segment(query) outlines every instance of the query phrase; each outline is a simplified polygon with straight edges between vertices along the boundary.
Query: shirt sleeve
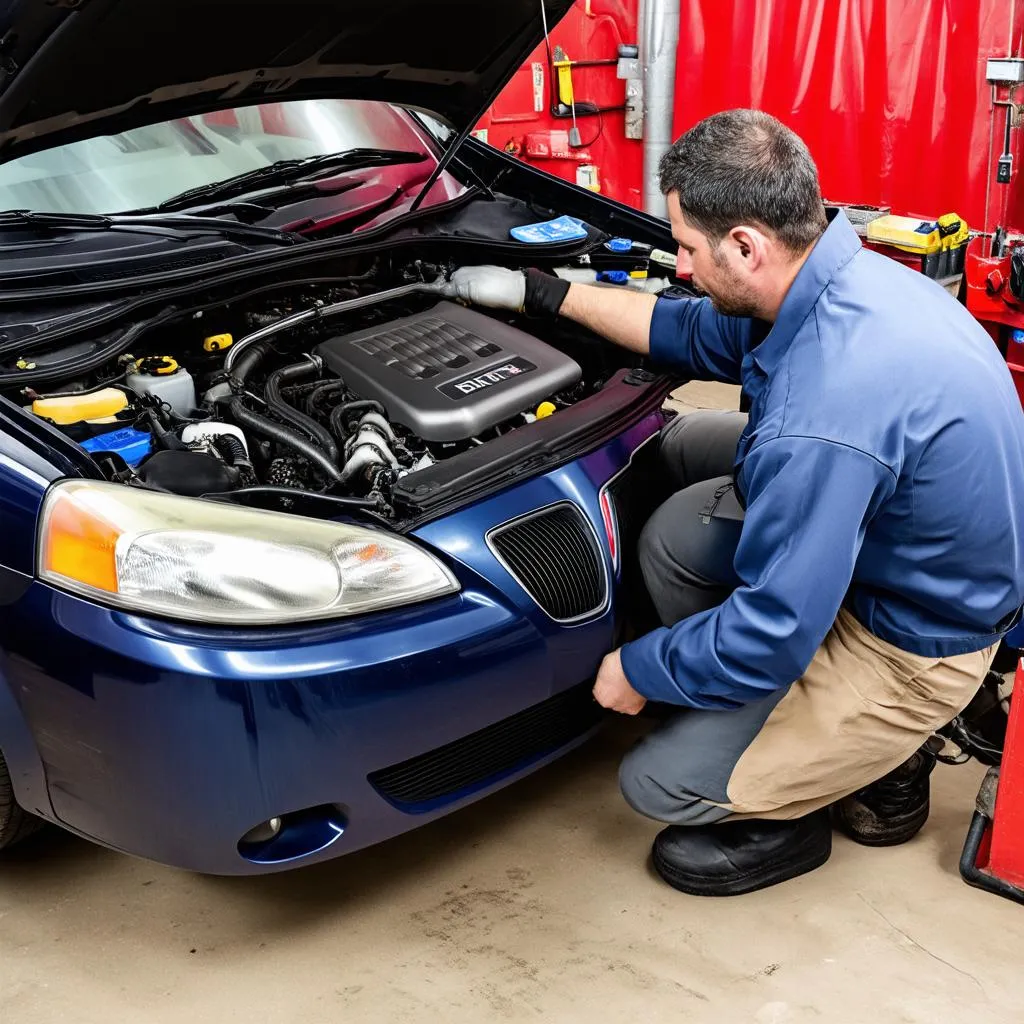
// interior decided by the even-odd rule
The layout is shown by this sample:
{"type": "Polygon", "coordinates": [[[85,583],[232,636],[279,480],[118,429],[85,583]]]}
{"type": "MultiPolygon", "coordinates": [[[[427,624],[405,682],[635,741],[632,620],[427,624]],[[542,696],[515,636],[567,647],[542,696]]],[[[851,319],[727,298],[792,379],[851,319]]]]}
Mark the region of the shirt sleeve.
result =
{"type": "Polygon", "coordinates": [[[837,615],[849,585],[868,522],[895,487],[895,476],[888,467],[857,449],[815,438],[780,437],[754,447],[744,460],[743,475],[747,493],[746,515],[733,567],[743,583],[721,605],[654,632],[622,647],[622,666],[633,688],[649,699],[691,707],[730,709],[758,700],[798,679],[805,671],[837,615]]]}
{"type": "Polygon", "coordinates": [[[752,326],[752,320],[725,316],[717,312],[707,298],[695,299],[661,296],[656,302],[651,322],[649,340],[651,358],[654,362],[683,372],[693,379],[716,380],[728,383],[739,383],[741,379],[741,364],[749,342],[752,326]]]}

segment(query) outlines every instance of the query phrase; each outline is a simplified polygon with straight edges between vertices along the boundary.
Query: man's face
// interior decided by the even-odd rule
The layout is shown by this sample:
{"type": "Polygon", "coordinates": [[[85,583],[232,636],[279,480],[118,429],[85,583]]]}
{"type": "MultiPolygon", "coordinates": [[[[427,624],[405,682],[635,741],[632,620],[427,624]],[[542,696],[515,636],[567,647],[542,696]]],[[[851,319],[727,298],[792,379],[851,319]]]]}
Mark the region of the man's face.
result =
{"type": "Polygon", "coordinates": [[[750,279],[746,258],[739,243],[728,235],[715,247],[703,233],[688,224],[681,210],[678,193],[672,192],[666,197],[673,237],[678,244],[676,273],[678,277],[690,280],[695,288],[709,297],[715,309],[725,315],[743,317],[757,316],[758,306],[754,284],[750,279]]]}

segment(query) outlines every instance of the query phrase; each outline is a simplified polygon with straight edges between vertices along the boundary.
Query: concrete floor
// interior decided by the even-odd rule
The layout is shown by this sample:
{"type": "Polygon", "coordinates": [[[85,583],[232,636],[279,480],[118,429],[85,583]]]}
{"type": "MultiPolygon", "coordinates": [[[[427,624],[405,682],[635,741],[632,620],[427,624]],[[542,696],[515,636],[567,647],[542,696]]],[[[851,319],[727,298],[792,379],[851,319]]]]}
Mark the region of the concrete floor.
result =
{"type": "MultiPolygon", "coordinates": [[[[196,1024],[261,1021],[302,1024],[517,1021],[587,1022],[684,1021],[688,1024],[865,1024],[933,1024],[938,1020],[1016,1024],[1024,1018],[1024,976],[1018,961],[1024,942],[1024,908],[969,888],[957,876],[957,863],[981,773],[977,767],[939,768],[934,777],[932,818],[915,842],[892,850],[865,850],[837,837],[832,860],[820,870],[776,888],[733,900],[711,901],[681,896],[652,876],[645,857],[658,826],[633,814],[616,789],[616,761],[649,722],[619,719],[589,745],[510,789],[388,844],[320,866],[264,879],[201,878],[117,855],[54,831],[0,861],[0,1023],[5,1024],[196,1024]]],[[[681,396],[689,406],[714,406],[730,394],[703,386],[681,396]]]]}
{"type": "Polygon", "coordinates": [[[617,760],[645,723],[620,719],[584,749],[489,799],[380,847],[290,874],[251,879],[203,878],[123,857],[54,832],[0,866],[0,1020],[8,1024],[200,1024],[257,1020],[301,1024],[517,1021],[588,1022],[685,1021],[689,1024],[760,1024],[970,1021],[1005,1024],[1022,1020],[1024,908],[971,889],[958,880],[956,866],[981,772],[971,767],[936,770],[932,819],[916,840],[901,849],[869,851],[837,838],[832,860],[818,871],[771,890],[730,900],[703,900],[679,895],[650,874],[645,855],[658,826],[636,816],[620,801],[614,780],[617,760]]]}

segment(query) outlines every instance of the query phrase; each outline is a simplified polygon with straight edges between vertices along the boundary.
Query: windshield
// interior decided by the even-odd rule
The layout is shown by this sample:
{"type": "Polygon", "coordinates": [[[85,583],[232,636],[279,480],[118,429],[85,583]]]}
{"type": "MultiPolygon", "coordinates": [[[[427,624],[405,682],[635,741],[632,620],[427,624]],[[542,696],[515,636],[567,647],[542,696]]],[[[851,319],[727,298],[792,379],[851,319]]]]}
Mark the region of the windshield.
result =
{"type": "MultiPolygon", "coordinates": [[[[19,158],[0,166],[0,210],[17,209],[63,213],[116,213],[156,206],[188,189],[201,187],[284,160],[321,156],[356,148],[390,149],[432,153],[426,136],[407,112],[380,102],[330,99],[267,104],[178,119],[110,136],[86,140],[19,158]]],[[[429,125],[434,134],[445,131],[440,125],[429,125]]]]}

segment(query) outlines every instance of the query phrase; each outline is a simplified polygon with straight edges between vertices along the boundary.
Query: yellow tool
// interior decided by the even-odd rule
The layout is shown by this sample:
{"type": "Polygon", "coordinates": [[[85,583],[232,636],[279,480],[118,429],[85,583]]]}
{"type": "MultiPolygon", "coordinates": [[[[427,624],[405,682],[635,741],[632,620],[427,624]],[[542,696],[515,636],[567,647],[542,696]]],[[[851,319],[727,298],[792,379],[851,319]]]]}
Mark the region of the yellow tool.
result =
{"type": "Polygon", "coordinates": [[[574,93],[572,75],[572,63],[563,49],[557,45],[552,63],[557,75],[559,102],[567,107],[572,108],[574,104],[574,93]]]}
{"type": "Polygon", "coordinates": [[[86,421],[109,421],[128,406],[128,396],[123,392],[113,387],[85,394],[36,399],[32,404],[32,412],[59,425],[66,425],[86,421]]]}

